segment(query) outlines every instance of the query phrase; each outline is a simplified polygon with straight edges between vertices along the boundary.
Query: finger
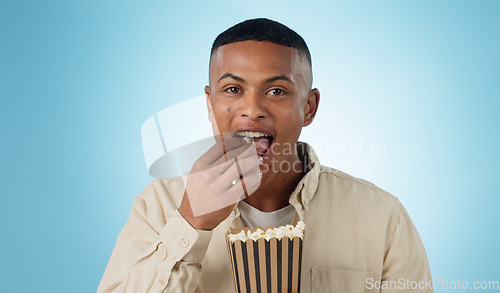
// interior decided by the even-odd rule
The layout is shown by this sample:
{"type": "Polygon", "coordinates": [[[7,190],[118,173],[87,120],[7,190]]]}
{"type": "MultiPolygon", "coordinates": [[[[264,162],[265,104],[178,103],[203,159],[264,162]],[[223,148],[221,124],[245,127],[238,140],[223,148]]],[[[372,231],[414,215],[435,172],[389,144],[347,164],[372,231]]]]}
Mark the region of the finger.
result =
{"type": "Polygon", "coordinates": [[[216,142],[222,144],[224,148],[228,151],[232,149],[238,148],[240,146],[246,143],[248,143],[244,138],[236,135],[235,132],[225,132],[220,135],[215,137],[216,142]]]}
{"type": "Polygon", "coordinates": [[[239,182],[238,179],[242,178],[246,175],[253,173],[260,173],[259,161],[257,156],[253,156],[241,160],[237,160],[235,165],[232,165],[221,177],[221,183],[224,184],[231,182],[229,186],[236,185],[236,183],[241,184],[245,195],[247,193],[246,186],[244,181],[239,182]]]}
{"type": "MultiPolygon", "coordinates": [[[[188,178],[190,182],[197,181],[195,178],[199,179],[204,182],[208,183],[212,183],[220,176],[225,173],[234,165],[236,166],[236,170],[240,168],[239,172],[232,171],[230,183],[234,178],[239,178],[241,174],[247,172],[251,169],[259,169],[259,157],[257,156],[255,148],[250,147],[238,156],[238,159],[234,159],[227,161],[221,158],[220,160],[213,164],[209,166],[204,166],[201,168],[193,168],[188,178]]],[[[234,151],[238,153],[241,152],[241,148],[234,151]]],[[[234,154],[230,155],[234,157],[234,154]]]]}
{"type": "MultiPolygon", "coordinates": [[[[249,157],[241,160],[237,160],[237,163],[242,179],[251,175],[252,174],[262,174],[260,171],[259,157],[256,154],[255,156],[249,157]]],[[[247,196],[255,191],[256,190],[249,190],[247,186],[247,182],[246,180],[242,180],[242,182],[243,188],[245,192],[245,196],[247,196]]],[[[260,175],[259,176],[260,179],[260,175]]]]}
{"type": "MultiPolygon", "coordinates": [[[[221,135],[222,139],[221,140],[222,145],[225,152],[228,153],[233,150],[239,149],[241,147],[249,144],[249,142],[243,138],[238,136],[236,136],[234,132],[226,132],[221,135]]],[[[230,159],[229,156],[228,159],[230,159]]]]}
{"type": "Polygon", "coordinates": [[[236,132],[224,132],[214,138],[217,140],[215,141],[220,142],[224,141],[225,144],[228,143],[227,147],[230,148],[231,140],[234,144],[235,141],[244,139],[243,138],[242,136],[236,135],[236,132]],[[236,139],[238,140],[235,140],[236,139]]]}
{"type": "Polygon", "coordinates": [[[232,164],[230,168],[222,175],[217,177],[213,182],[212,187],[208,191],[206,186],[202,186],[190,187],[197,189],[197,192],[187,192],[191,205],[192,211],[194,216],[198,216],[216,211],[234,204],[241,199],[245,197],[245,194],[250,195],[257,190],[260,185],[260,169],[255,169],[249,170],[240,176],[236,164],[232,164]],[[247,192],[245,193],[243,187],[245,184],[247,192]]]}
{"type": "Polygon", "coordinates": [[[213,163],[221,158],[225,158],[224,157],[226,150],[222,142],[218,142],[214,145],[198,159],[196,163],[199,167],[203,168],[212,165],[213,163]]]}
{"type": "Polygon", "coordinates": [[[218,180],[221,175],[227,172],[230,167],[236,164],[236,160],[226,161],[225,163],[223,159],[223,163],[202,167],[205,169],[196,169],[198,170],[193,169],[189,175],[188,180],[192,182],[195,181],[199,181],[199,179],[206,184],[210,184],[215,182],[215,180],[218,180]]]}
{"type": "Polygon", "coordinates": [[[235,149],[228,151],[226,157],[222,157],[217,160],[212,164],[220,164],[227,160],[227,161],[232,160],[236,158],[241,159],[253,156],[257,156],[257,152],[255,147],[253,147],[253,144],[247,144],[249,143],[246,144],[241,146],[235,149]]]}
{"type": "Polygon", "coordinates": [[[193,216],[197,216],[216,211],[234,204],[239,201],[244,193],[243,186],[241,181],[235,163],[223,176],[219,176],[212,184],[213,188],[208,192],[202,189],[202,187],[198,190],[196,198],[193,198],[192,205],[193,216]]]}
{"type": "Polygon", "coordinates": [[[214,162],[220,158],[224,155],[224,151],[221,143],[217,143],[214,145],[197,160],[196,163],[199,167],[204,168],[211,165],[214,162]]]}
{"type": "Polygon", "coordinates": [[[245,186],[246,192],[245,196],[247,197],[253,194],[259,187],[261,183],[261,175],[260,171],[254,171],[252,172],[247,174],[243,176],[242,180],[245,186]]]}
{"type": "Polygon", "coordinates": [[[260,171],[260,165],[259,158],[257,155],[253,155],[242,159],[237,158],[239,159],[235,162],[237,163],[240,170],[241,175],[243,175],[256,171],[260,171]]]}
{"type": "Polygon", "coordinates": [[[220,180],[222,184],[226,183],[231,182],[235,179],[238,179],[246,173],[257,171],[260,171],[259,157],[256,155],[252,155],[240,160],[235,160],[231,161],[212,167],[215,172],[220,172],[220,180]]]}
{"type": "Polygon", "coordinates": [[[235,184],[231,184],[234,180],[239,181],[241,177],[241,172],[240,174],[239,168],[236,163],[234,163],[223,173],[218,176],[217,182],[223,186],[227,186],[228,189],[235,184]]]}
{"type": "Polygon", "coordinates": [[[233,205],[239,201],[243,193],[243,188],[242,190],[241,184],[236,184],[233,188],[229,189],[222,193],[213,194],[213,196],[206,197],[202,200],[198,200],[194,202],[191,206],[192,212],[195,217],[209,213],[214,212],[227,207],[233,205]]]}
{"type": "Polygon", "coordinates": [[[220,162],[230,160],[228,159],[232,159],[224,155],[231,151],[238,149],[243,146],[248,144],[246,141],[239,137],[231,137],[226,133],[226,137],[223,141],[220,139],[220,135],[217,139],[216,137],[217,143],[208,150],[198,161],[202,166],[206,166],[211,165],[218,161],[220,162]]]}

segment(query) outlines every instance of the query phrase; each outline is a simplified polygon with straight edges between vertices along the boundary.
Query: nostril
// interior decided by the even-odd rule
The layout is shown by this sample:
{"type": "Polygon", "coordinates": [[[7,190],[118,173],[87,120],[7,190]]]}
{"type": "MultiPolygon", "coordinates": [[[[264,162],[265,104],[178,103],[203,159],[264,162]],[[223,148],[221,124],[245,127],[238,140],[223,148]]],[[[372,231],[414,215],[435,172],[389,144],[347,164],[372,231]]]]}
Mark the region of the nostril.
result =
{"type": "Polygon", "coordinates": [[[266,113],[265,107],[261,102],[256,100],[257,99],[251,99],[249,98],[245,100],[244,105],[242,105],[241,112],[241,116],[244,117],[252,119],[257,119],[264,118],[266,113]]]}
{"type": "Polygon", "coordinates": [[[265,118],[265,115],[261,114],[257,114],[253,115],[253,114],[246,112],[242,113],[241,112],[241,117],[253,119],[258,119],[265,118]]]}

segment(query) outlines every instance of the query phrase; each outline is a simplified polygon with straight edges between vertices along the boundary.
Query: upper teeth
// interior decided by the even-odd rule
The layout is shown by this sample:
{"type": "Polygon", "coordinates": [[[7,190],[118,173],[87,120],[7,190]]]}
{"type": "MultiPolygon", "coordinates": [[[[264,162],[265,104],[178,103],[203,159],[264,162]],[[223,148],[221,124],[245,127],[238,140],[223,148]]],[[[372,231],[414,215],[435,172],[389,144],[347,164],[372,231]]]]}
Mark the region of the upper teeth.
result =
{"type": "Polygon", "coordinates": [[[237,132],[236,135],[244,137],[248,137],[252,138],[256,137],[271,136],[269,135],[264,133],[258,132],[243,131],[241,132],[237,132]]]}

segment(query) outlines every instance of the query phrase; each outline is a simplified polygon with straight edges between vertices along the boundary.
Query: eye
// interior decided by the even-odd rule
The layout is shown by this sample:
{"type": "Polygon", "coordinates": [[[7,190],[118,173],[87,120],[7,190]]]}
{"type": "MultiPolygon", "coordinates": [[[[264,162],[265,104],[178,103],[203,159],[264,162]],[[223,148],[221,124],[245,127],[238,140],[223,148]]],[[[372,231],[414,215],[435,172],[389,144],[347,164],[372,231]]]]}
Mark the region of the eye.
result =
{"type": "Polygon", "coordinates": [[[273,95],[283,95],[287,93],[284,90],[277,88],[273,89],[271,89],[268,93],[268,94],[273,95]]]}
{"type": "Polygon", "coordinates": [[[227,92],[233,94],[237,94],[241,93],[241,89],[240,89],[237,87],[228,87],[228,88],[224,90],[227,92]]]}

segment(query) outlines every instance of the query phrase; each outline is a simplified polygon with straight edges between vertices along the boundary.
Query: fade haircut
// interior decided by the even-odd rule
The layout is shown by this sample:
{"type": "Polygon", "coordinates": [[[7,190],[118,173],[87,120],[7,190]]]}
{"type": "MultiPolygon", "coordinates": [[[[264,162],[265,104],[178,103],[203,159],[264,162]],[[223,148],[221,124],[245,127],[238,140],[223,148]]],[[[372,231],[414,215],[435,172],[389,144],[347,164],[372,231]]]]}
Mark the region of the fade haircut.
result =
{"type": "Polygon", "coordinates": [[[252,40],[257,41],[268,41],[277,44],[297,49],[306,59],[312,68],[312,64],[310,52],[303,38],[297,33],[281,23],[265,18],[257,18],[244,21],[235,25],[218,35],[212,46],[211,51],[210,59],[219,47],[232,43],[252,40]]]}

